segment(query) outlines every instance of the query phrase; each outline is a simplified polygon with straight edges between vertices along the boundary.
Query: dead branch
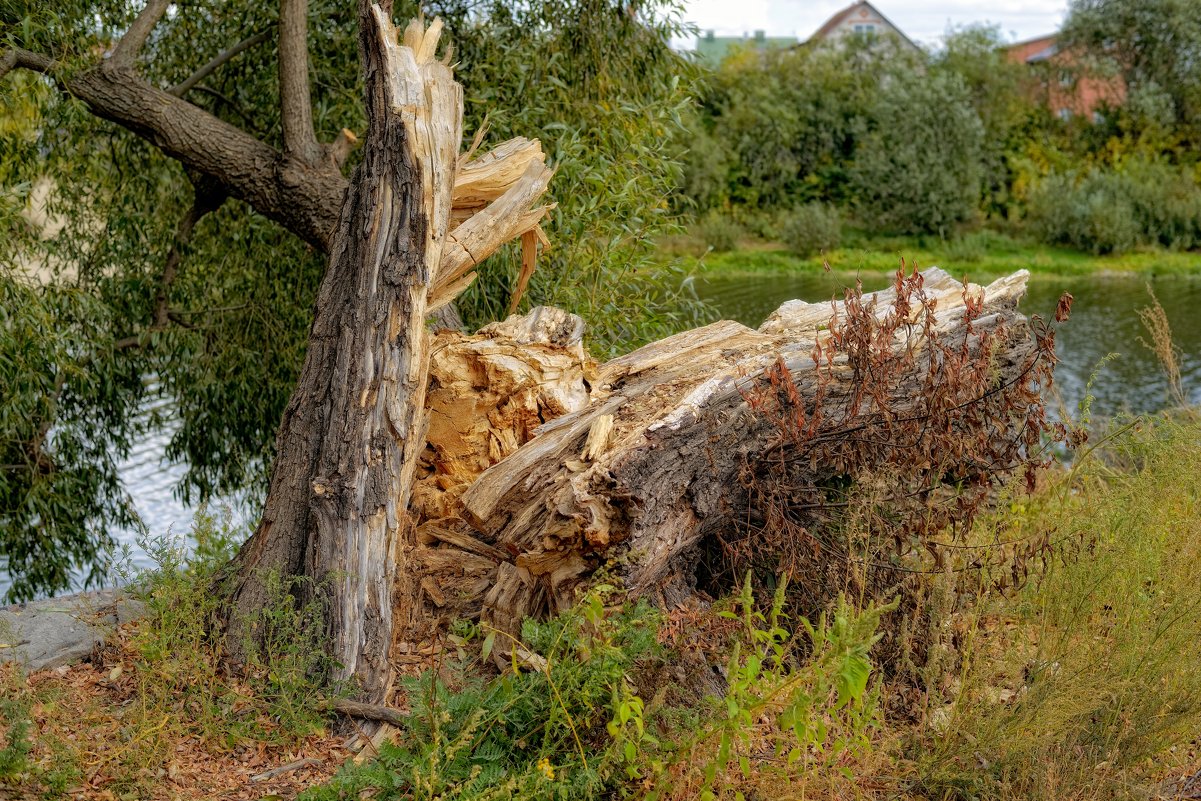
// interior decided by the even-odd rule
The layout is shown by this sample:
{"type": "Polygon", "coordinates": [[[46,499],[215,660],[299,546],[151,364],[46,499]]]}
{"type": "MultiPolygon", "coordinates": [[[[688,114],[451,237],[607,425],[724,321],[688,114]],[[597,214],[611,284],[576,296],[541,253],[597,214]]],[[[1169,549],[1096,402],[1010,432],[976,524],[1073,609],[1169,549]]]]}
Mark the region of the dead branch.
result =
{"type": "Polygon", "coordinates": [[[247,38],[227,49],[199,68],[186,79],[168,90],[170,94],[181,97],[220,67],[241,53],[267,40],[270,36],[270,31],[264,31],[247,38]]]}

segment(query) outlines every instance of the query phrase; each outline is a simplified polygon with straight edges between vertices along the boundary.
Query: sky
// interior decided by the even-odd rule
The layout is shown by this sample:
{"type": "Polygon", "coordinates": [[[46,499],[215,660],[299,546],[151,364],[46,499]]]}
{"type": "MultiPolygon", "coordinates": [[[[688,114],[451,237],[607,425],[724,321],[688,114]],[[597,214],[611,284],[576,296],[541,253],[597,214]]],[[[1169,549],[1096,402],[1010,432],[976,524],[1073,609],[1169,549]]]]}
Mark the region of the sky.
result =
{"type": "MultiPolygon", "coordinates": [[[[1054,32],[1063,20],[1067,0],[925,0],[871,0],[878,10],[912,39],[923,44],[936,44],[949,27],[978,22],[1000,23],[1005,40],[1016,41],[1054,32]]],[[[804,40],[832,15],[851,4],[853,0],[686,0],[686,18],[701,30],[714,30],[717,35],[739,35],[763,29],[770,36],[795,36],[804,40]]]]}

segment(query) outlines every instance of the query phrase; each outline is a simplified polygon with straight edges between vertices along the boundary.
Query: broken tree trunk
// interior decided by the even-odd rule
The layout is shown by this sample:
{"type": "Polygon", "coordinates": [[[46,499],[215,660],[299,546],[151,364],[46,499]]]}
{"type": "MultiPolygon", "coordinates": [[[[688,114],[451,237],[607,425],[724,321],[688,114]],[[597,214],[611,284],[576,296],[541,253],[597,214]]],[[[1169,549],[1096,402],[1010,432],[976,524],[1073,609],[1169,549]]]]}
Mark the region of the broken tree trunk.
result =
{"type": "Polygon", "coordinates": [[[362,163],[348,189],[315,310],[315,318],[299,382],[285,412],[277,442],[277,455],[261,523],[235,560],[227,642],[232,656],[244,658],[263,633],[255,622],[271,600],[272,575],[305,600],[316,598],[325,606],[330,654],[366,700],[383,701],[392,675],[388,657],[394,626],[403,630],[422,625],[415,571],[409,569],[414,534],[407,512],[417,462],[424,445],[429,336],[423,321],[432,306],[446,304],[471,281],[470,269],[508,240],[534,230],[548,207],[533,207],[551,176],[536,142],[521,139],[475,161],[460,155],[463,94],[448,65],[434,59],[442,23],[411,23],[401,42],[388,14],[377,6],[360,3],[360,44],[366,78],[367,132],[362,163]],[[451,215],[457,200],[475,215],[451,215]]]}
{"type": "MultiPolygon", "coordinates": [[[[608,563],[632,596],[650,595],[669,605],[692,593],[698,542],[730,527],[748,513],[748,491],[739,477],[764,459],[800,459],[816,475],[850,471],[848,449],[865,428],[924,418],[948,426],[967,426],[1000,391],[1037,392],[1032,369],[1042,353],[1017,305],[1028,278],[1024,270],[984,288],[963,285],[936,268],[912,279],[923,286],[924,302],[898,300],[898,288],[863,297],[861,317],[895,318],[886,340],[876,343],[900,367],[869,396],[862,367],[840,323],[854,310],[845,302],[785,304],[756,331],[728,320],[670,337],[597,367],[581,357],[578,336],[532,338],[522,333],[538,326],[533,316],[513,318],[476,336],[446,335],[439,345],[444,370],[434,369],[431,403],[438,405],[443,380],[457,387],[452,400],[441,401],[448,425],[432,427],[418,494],[422,516],[417,557],[425,573],[426,600],[457,615],[478,613],[491,625],[515,633],[522,618],[566,609],[598,566],[608,563]],[[754,401],[764,386],[781,393],[784,379],[811,435],[805,443],[789,442],[775,418],[754,401]],[[934,410],[928,379],[931,363],[946,371],[976,375],[961,391],[979,393],[934,410]],[[444,597],[453,586],[459,596],[454,604],[444,597]],[[529,429],[537,415],[548,421],[529,429]]],[[[1020,450],[1028,433],[1018,419],[996,420],[990,435],[1020,450]]]]}

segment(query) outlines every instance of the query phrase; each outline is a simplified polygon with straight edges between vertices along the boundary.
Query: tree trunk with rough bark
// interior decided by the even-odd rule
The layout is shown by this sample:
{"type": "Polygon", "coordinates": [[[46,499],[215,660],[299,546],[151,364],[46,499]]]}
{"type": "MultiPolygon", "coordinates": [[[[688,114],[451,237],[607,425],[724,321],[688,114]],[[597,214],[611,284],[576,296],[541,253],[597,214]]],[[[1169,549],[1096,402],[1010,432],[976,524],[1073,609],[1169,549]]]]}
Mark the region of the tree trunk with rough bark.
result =
{"type": "Polygon", "coordinates": [[[545,189],[550,175],[536,142],[518,140],[472,162],[459,155],[463,94],[448,65],[434,59],[441,24],[410,24],[401,43],[387,13],[375,6],[363,9],[360,25],[368,124],[363,161],[348,190],[318,297],[305,363],[281,425],[270,488],[259,527],[235,560],[226,639],[233,656],[242,657],[258,635],[251,622],[268,603],[273,575],[287,582],[304,577],[293,589],[303,600],[320,599],[327,617],[330,654],[366,699],[383,700],[392,677],[389,659],[394,627],[404,630],[423,623],[414,603],[419,590],[408,567],[414,532],[407,513],[418,457],[425,444],[429,334],[423,321],[431,307],[445,305],[471,281],[470,268],[505,241],[535,228],[547,208],[530,208],[545,189]],[[474,216],[452,220],[457,175],[470,179],[460,190],[480,206],[474,216]]]}

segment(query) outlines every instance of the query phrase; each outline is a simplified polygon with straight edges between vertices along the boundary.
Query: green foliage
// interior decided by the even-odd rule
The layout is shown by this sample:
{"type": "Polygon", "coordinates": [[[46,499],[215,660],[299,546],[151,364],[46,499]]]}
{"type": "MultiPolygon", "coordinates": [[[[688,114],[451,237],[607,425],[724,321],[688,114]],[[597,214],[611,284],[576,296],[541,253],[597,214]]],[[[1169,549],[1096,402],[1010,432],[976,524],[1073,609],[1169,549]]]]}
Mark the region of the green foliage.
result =
{"type": "MultiPolygon", "coordinates": [[[[646,703],[634,690],[634,671],[657,651],[658,615],[642,602],[607,611],[602,600],[613,592],[603,585],[590,592],[575,608],[545,623],[528,620],[522,625],[522,658],[511,656],[510,671],[486,681],[466,660],[406,682],[404,689],[414,712],[394,745],[384,745],[378,758],[363,764],[348,764],[334,780],[301,796],[311,801],[372,797],[415,799],[579,799],[620,796],[633,791],[652,800],[689,786],[704,799],[731,790],[752,777],[770,784],[832,769],[868,749],[870,732],[878,725],[878,691],[872,686],[870,652],[881,616],[896,605],[858,612],[843,601],[814,625],[800,619],[794,632],[784,611],[784,581],[768,610],[760,611],[747,583],[722,615],[742,623],[727,665],[728,690],[700,720],[682,728],[675,722],[683,712],[696,716],[695,698],[687,697],[688,711],[663,706],[661,695],[646,703]],[[758,732],[764,718],[774,721],[766,743],[758,732]]],[[[483,634],[475,624],[459,624],[454,640],[464,645],[483,634]]],[[[491,631],[482,642],[482,659],[509,638],[491,631]]]]}
{"type": "MultiPolygon", "coordinates": [[[[721,616],[742,622],[742,636],[736,640],[729,657],[724,713],[692,736],[672,745],[677,758],[689,757],[689,769],[702,775],[698,792],[701,799],[724,797],[751,778],[766,786],[785,787],[791,775],[827,770],[864,752],[870,746],[869,731],[879,725],[878,690],[868,688],[872,667],[869,655],[882,614],[897,608],[895,603],[858,612],[841,597],[831,615],[822,614],[816,625],[801,617],[798,622],[806,640],[787,626],[788,616],[783,612],[788,581],[781,579],[767,613],[757,610],[749,572],[732,611],[722,611],[721,616]],[[776,722],[764,743],[755,725],[766,714],[776,722]],[[766,765],[754,755],[768,749],[775,759],[766,765]]],[[[662,796],[667,788],[663,783],[646,797],[652,801],[662,796]]]]}
{"type": "Polygon", "coordinates": [[[819,203],[808,203],[785,214],[780,230],[781,238],[791,251],[803,257],[837,248],[841,240],[841,220],[838,211],[833,207],[819,203]]]}
{"type": "Polygon", "coordinates": [[[1048,243],[1063,244],[1100,254],[1124,252],[1140,246],[1159,245],[1173,249],[1191,249],[1201,245],[1201,188],[1190,175],[1160,160],[1134,159],[1115,168],[1093,168],[1082,174],[1052,173],[1031,192],[1029,219],[1035,233],[1048,243]]]}
{"type": "Polygon", "coordinates": [[[905,232],[949,233],[951,226],[975,214],[985,177],[991,190],[1005,182],[1006,170],[1003,154],[1011,134],[1024,121],[1029,104],[1022,93],[1016,65],[1009,65],[996,50],[996,31],[972,29],[953,36],[944,55],[931,68],[920,55],[893,42],[851,40],[839,44],[742,55],[729,58],[704,86],[701,108],[688,141],[692,148],[685,185],[695,206],[702,210],[730,203],[736,208],[786,208],[816,200],[858,208],[870,225],[905,232]],[[724,172],[726,191],[716,186],[724,172]]]}
{"type": "Polygon", "coordinates": [[[161,536],[143,544],[156,569],[141,574],[130,587],[134,597],[145,605],[147,614],[132,638],[140,706],[149,721],[168,716],[187,729],[230,746],[250,741],[279,743],[323,728],[321,680],[333,667],[325,653],[323,616],[319,600],[297,605],[294,598],[303,588],[271,576],[265,581],[270,600],[245,629],[263,632],[260,648],[248,648],[244,685],[231,681],[221,666],[222,646],[212,627],[226,600],[217,579],[246,533],[233,527],[228,519],[200,511],[191,532],[192,546],[161,536]]]}
{"type": "Polygon", "coordinates": [[[983,128],[979,164],[985,201],[984,211],[1005,215],[1013,202],[1010,186],[1013,176],[1010,162],[1013,154],[1020,151],[1025,140],[1031,136],[1038,116],[1038,108],[1031,101],[1033,76],[1029,65],[1009,61],[1003,48],[1005,41],[999,25],[976,24],[958,28],[948,33],[931,66],[934,71],[959,77],[967,89],[969,101],[983,128]]]}
{"type": "MultiPolygon", "coordinates": [[[[378,759],[361,765],[347,765],[329,785],[311,790],[301,797],[313,801],[360,798],[365,791],[380,799],[575,799],[596,797],[626,773],[619,766],[639,753],[639,744],[648,737],[642,719],[642,704],[629,687],[629,672],[655,649],[655,615],[644,602],[626,607],[615,615],[606,615],[602,603],[603,588],[584,599],[576,609],[544,623],[528,620],[522,626],[522,640],[535,657],[521,666],[514,657],[513,670],[489,682],[469,672],[467,664],[455,665],[455,690],[433,672],[403,684],[413,710],[397,745],[383,745],[378,759]],[[607,733],[610,739],[599,748],[595,743],[607,733]]],[[[485,660],[488,652],[504,634],[493,632],[485,639],[485,660]]]]}
{"type": "Polygon", "coordinates": [[[116,476],[116,461],[126,453],[137,428],[135,420],[124,427],[122,413],[112,405],[141,397],[144,391],[139,372],[106,360],[92,361],[93,349],[112,351],[113,343],[107,339],[108,309],[89,294],[69,287],[36,286],[11,270],[0,272],[0,381],[6,397],[0,407],[0,560],[12,577],[9,600],[28,599],[40,591],[67,587],[73,569],[95,566],[110,541],[107,528],[132,525],[133,516],[116,476]]]}
{"type": "Polygon", "coordinates": [[[3,746],[0,750],[0,786],[15,784],[18,779],[29,769],[28,756],[32,746],[29,737],[31,722],[29,718],[29,705],[25,700],[18,697],[9,697],[9,690],[5,687],[5,697],[0,698],[0,724],[6,728],[2,738],[3,746]]]}
{"type": "Polygon", "coordinates": [[[736,249],[745,235],[743,227],[728,214],[715,209],[708,212],[698,220],[693,229],[693,234],[710,248],[717,252],[728,252],[736,249]]]}
{"type": "Polygon", "coordinates": [[[1190,414],[1182,418],[1131,422],[1099,442],[1099,447],[1059,483],[1031,501],[1005,509],[998,536],[1015,540],[1049,530],[1063,533],[1062,557],[1047,562],[1039,578],[1014,599],[982,607],[978,626],[999,615],[1013,635],[995,642],[1004,630],[975,631],[961,640],[965,669],[955,684],[961,688],[940,715],[939,736],[925,744],[919,757],[928,791],[935,797],[1084,798],[1096,799],[1139,797],[1149,762],[1161,765],[1167,749],[1190,740],[1201,725],[1201,664],[1194,656],[1201,631],[1201,478],[1198,419],[1190,414]]]}
{"type": "MultiPolygon", "coordinates": [[[[671,38],[682,32],[682,6],[674,0],[639,0],[633,4],[611,0],[539,0],[530,4],[491,0],[470,15],[461,14],[449,29],[459,63],[456,75],[465,87],[467,131],[488,122],[491,142],[518,135],[540,138],[556,173],[550,192],[559,204],[547,229],[553,247],[541,256],[524,303],[557,305],[581,314],[589,324],[591,347],[601,354],[616,354],[697,321],[702,307],[680,291],[684,276],[673,270],[660,270],[649,258],[656,235],[676,229],[667,199],[683,177],[677,142],[690,101],[695,69],[669,47],[671,38]]],[[[493,258],[459,306],[471,326],[504,317],[521,262],[515,246],[493,258]]]]}
{"type": "Polygon", "coordinates": [[[875,47],[853,40],[845,47],[794,48],[761,54],[748,52],[726,61],[704,87],[697,132],[687,142],[697,150],[690,159],[686,185],[701,190],[691,198],[702,210],[728,198],[733,204],[746,207],[787,206],[813,198],[845,199],[846,193],[846,163],[854,150],[859,124],[868,112],[882,75],[893,69],[904,70],[913,63],[908,55],[885,44],[875,47]],[[722,163],[729,189],[723,193],[712,187],[722,163]],[[719,148],[723,158],[714,157],[719,148]]]}
{"type": "Polygon", "coordinates": [[[961,265],[968,264],[977,264],[990,254],[1014,252],[1016,244],[1011,238],[986,229],[960,235],[945,243],[945,261],[942,265],[953,271],[961,265]]]}
{"type": "Polygon", "coordinates": [[[324,626],[314,603],[298,607],[283,582],[268,581],[272,596],[252,624],[266,630],[265,647],[254,651],[236,675],[220,664],[221,644],[210,626],[225,597],[215,582],[245,533],[232,526],[228,518],[200,511],[190,533],[191,547],[163,537],[143,544],[157,567],[133,573],[127,591],[145,608],[139,621],[122,627],[121,636],[95,652],[93,665],[60,677],[53,671],[28,679],[14,666],[0,665],[0,796],[11,787],[18,797],[64,798],[85,784],[118,798],[147,798],[164,792],[162,778],[171,766],[197,751],[218,759],[231,758],[231,752],[276,748],[285,755],[325,728],[328,696],[320,681],[331,665],[324,651],[324,626]],[[79,683],[80,676],[100,673],[101,683],[79,683]],[[36,726],[31,725],[30,712],[36,708],[36,726]]]}
{"type": "Polygon", "coordinates": [[[859,138],[849,179],[865,222],[903,233],[934,233],[945,237],[956,223],[972,218],[980,201],[983,127],[970,101],[966,85],[956,74],[906,72],[895,75],[878,95],[869,113],[866,132],[859,138]]]}
{"type": "Polygon", "coordinates": [[[1131,102],[1128,106],[1135,125],[1140,128],[1166,123],[1179,129],[1194,146],[1201,135],[1201,74],[1197,69],[1197,59],[1201,51],[1201,4],[1194,0],[1072,0],[1062,32],[1063,45],[1087,56],[1082,65],[1085,72],[1107,80],[1117,78],[1128,91],[1131,102]]]}

